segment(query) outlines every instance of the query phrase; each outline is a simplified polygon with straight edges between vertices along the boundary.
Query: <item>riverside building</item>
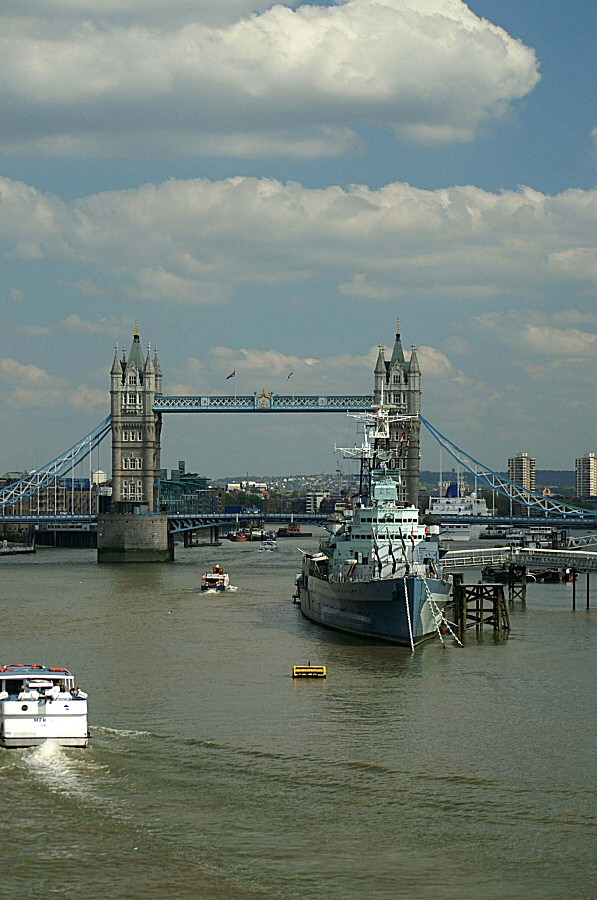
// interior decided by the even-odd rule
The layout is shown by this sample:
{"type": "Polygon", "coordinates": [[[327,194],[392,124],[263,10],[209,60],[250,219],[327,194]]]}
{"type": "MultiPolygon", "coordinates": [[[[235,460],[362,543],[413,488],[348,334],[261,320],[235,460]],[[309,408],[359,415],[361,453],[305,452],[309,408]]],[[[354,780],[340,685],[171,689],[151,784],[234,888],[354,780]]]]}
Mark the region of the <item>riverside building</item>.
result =
{"type": "Polygon", "coordinates": [[[591,499],[597,497],[597,458],[595,452],[587,452],[582,457],[575,460],[576,483],[576,497],[580,499],[591,499]]]}
{"type": "Polygon", "coordinates": [[[534,491],[536,488],[536,462],[535,458],[530,457],[527,452],[519,452],[516,456],[508,458],[508,479],[526,490],[534,491]]]}

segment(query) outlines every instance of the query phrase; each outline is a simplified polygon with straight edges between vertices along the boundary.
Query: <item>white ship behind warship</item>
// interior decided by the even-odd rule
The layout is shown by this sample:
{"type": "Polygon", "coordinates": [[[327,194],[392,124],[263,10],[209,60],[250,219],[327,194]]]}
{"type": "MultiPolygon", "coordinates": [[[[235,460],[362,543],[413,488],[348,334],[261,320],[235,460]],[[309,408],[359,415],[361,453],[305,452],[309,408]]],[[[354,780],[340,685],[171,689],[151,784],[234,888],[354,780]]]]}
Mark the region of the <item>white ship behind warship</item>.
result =
{"type": "Polygon", "coordinates": [[[468,492],[462,478],[458,476],[455,482],[450,483],[444,495],[430,497],[428,512],[428,517],[435,517],[440,524],[440,538],[443,540],[466,541],[479,539],[487,530],[489,525],[473,524],[466,520],[472,517],[486,517],[489,523],[493,511],[488,508],[486,500],[476,491],[468,492]],[[445,522],[444,518],[450,518],[451,522],[445,522]]]}

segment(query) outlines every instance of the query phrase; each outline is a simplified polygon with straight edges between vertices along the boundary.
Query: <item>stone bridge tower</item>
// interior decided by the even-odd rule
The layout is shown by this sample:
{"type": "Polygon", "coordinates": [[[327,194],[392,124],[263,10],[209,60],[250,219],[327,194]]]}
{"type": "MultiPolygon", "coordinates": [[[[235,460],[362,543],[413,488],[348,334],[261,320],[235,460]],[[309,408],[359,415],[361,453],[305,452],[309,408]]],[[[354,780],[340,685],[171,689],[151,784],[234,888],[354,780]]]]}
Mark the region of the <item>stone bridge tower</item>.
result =
{"type": "Polygon", "coordinates": [[[162,374],[157,354],[149,348],[146,357],[142,351],[137,327],[128,357],[124,350],[120,357],[117,347],[111,369],[112,466],[112,506],[110,514],[101,516],[98,525],[98,561],[118,562],[143,561],[160,561],[173,558],[172,542],[169,537],[167,517],[160,515],[159,504],[161,415],[153,410],[155,397],[162,393],[162,374]]]}
{"type": "Polygon", "coordinates": [[[116,511],[132,511],[140,507],[149,512],[159,512],[160,439],[161,431],[161,415],[153,411],[154,399],[162,390],[162,377],[156,350],[152,358],[150,347],[145,358],[141,349],[139,334],[136,328],[128,359],[124,350],[120,359],[116,350],[111,370],[112,465],[112,499],[116,511]]]}
{"type": "Polygon", "coordinates": [[[401,342],[400,323],[398,319],[394,346],[390,360],[386,360],[384,347],[380,346],[374,373],[374,403],[387,409],[391,415],[417,417],[403,422],[395,422],[390,425],[390,446],[395,452],[394,465],[399,468],[402,480],[399,496],[401,502],[418,505],[420,482],[420,422],[419,418],[421,403],[421,375],[415,347],[413,343],[409,360],[405,358],[401,342]]]}

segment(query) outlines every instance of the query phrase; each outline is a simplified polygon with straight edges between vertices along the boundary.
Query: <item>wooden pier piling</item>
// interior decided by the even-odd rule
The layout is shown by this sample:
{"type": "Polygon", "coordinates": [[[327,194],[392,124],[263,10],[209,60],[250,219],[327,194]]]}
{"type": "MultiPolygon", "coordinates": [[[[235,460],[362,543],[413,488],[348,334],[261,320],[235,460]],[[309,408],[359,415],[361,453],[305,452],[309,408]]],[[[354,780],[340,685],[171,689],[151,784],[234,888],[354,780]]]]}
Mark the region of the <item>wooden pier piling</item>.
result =
{"type": "Polygon", "coordinates": [[[520,565],[510,564],[508,571],[508,594],[509,604],[512,605],[518,598],[524,606],[526,604],[527,574],[526,566],[520,565]]]}
{"type": "Polygon", "coordinates": [[[474,584],[464,584],[462,574],[456,573],[453,577],[453,597],[455,621],[460,637],[464,635],[469,628],[475,627],[477,635],[482,636],[483,625],[491,625],[495,634],[502,634],[510,630],[510,626],[508,608],[505,601],[504,588],[502,584],[481,582],[474,584]]]}

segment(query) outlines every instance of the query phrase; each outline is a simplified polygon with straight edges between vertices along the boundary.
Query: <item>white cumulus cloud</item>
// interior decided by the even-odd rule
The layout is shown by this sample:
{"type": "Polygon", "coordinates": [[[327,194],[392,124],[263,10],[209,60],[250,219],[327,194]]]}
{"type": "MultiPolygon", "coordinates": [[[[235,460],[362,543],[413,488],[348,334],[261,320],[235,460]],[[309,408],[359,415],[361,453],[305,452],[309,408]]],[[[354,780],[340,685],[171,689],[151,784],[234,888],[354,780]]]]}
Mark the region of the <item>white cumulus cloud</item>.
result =
{"type": "Polygon", "coordinates": [[[375,125],[392,129],[398,138],[429,143],[471,140],[482,122],[501,116],[508,105],[532,91],[539,78],[535,52],[494,24],[475,15],[462,0],[350,0],[330,6],[235,2],[218,16],[224,4],[179,2],[171,4],[59,1],[17,4],[12,0],[0,17],[0,122],[0,148],[5,152],[60,156],[154,155],[169,152],[181,155],[304,156],[337,155],[357,146],[359,127],[375,125]]]}
{"type": "Polygon", "coordinates": [[[95,406],[106,406],[106,391],[100,391],[83,384],[74,383],[64,378],[53,375],[43,368],[34,364],[24,364],[13,358],[0,358],[0,384],[2,388],[2,402],[8,406],[20,408],[29,408],[68,407],[91,409],[95,406]]]}
{"type": "Polygon", "coordinates": [[[597,273],[588,248],[577,276],[568,259],[578,257],[578,247],[593,247],[597,217],[597,191],[570,190],[551,197],[526,188],[497,194],[467,186],[425,191],[398,182],[373,190],[359,184],[350,188],[308,189],[299,184],[240,177],[221,181],[173,180],[126,191],[111,191],[68,202],[19,182],[0,178],[0,244],[9,258],[17,259],[21,248],[35,246],[38,254],[27,265],[42,268],[48,259],[70,265],[75,275],[69,282],[97,285],[110,281],[119,295],[163,304],[214,305],[231,301],[254,285],[278,286],[282,298],[286,292],[281,289],[307,280],[332,280],[340,295],[373,303],[407,297],[447,304],[457,298],[473,303],[487,297],[501,298],[506,305],[519,305],[521,298],[536,300],[559,288],[569,299],[597,291],[597,273]]]}

